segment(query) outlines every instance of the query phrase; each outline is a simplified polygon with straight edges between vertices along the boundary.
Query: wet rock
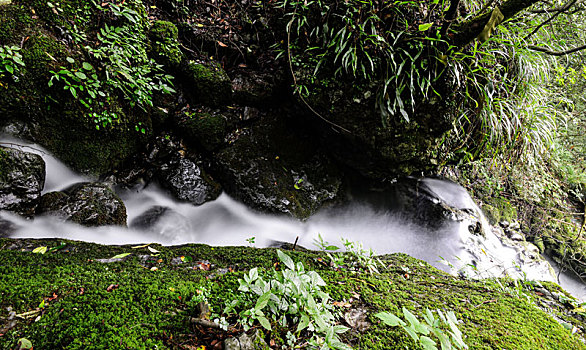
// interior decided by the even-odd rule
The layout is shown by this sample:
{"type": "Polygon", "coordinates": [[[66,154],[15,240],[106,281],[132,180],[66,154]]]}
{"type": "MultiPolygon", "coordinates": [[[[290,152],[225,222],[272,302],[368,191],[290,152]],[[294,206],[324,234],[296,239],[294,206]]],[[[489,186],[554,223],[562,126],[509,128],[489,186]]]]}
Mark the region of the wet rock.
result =
{"type": "Polygon", "coordinates": [[[117,179],[122,180],[127,184],[155,181],[159,182],[161,186],[169,190],[177,199],[190,202],[195,205],[199,205],[207,201],[213,200],[218,197],[221,192],[221,187],[209,174],[204,168],[204,162],[201,156],[188,150],[179,140],[172,136],[166,135],[157,137],[154,142],[148,146],[148,153],[142,156],[135,167],[131,170],[118,175],[117,179]]]}
{"type": "Polygon", "coordinates": [[[286,213],[298,218],[307,218],[326,202],[335,198],[340,188],[341,178],[339,171],[332,161],[321,153],[309,136],[297,135],[294,128],[286,120],[278,119],[276,115],[265,116],[251,128],[237,130],[229,137],[230,145],[217,153],[216,160],[219,169],[215,172],[222,175],[221,182],[227,191],[250,206],[271,212],[286,213]]]}
{"type": "Polygon", "coordinates": [[[468,228],[472,234],[483,235],[483,228],[481,220],[481,214],[479,209],[464,188],[453,182],[448,180],[427,178],[423,179],[409,178],[404,178],[395,183],[394,188],[394,195],[401,211],[407,216],[416,218],[419,223],[432,228],[438,228],[450,221],[461,221],[465,220],[469,221],[468,228]]]}
{"type": "Polygon", "coordinates": [[[38,155],[14,149],[1,147],[0,150],[0,210],[5,210],[14,212],[24,216],[32,216],[34,213],[45,182],[45,164],[42,158],[38,155]]]}
{"type": "Polygon", "coordinates": [[[160,168],[158,178],[162,185],[169,190],[177,199],[189,202],[196,205],[200,205],[206,202],[217,198],[221,192],[220,186],[212,182],[211,179],[206,179],[206,173],[193,161],[186,158],[181,158],[169,161],[160,168]]]}
{"type": "Polygon", "coordinates": [[[99,183],[80,183],[74,185],[63,191],[48,193],[42,196],[37,212],[39,214],[58,216],[67,221],[71,221],[86,226],[92,226],[115,225],[125,226],[127,217],[125,205],[119,197],[106,185],[99,183]]]}
{"type": "Polygon", "coordinates": [[[162,236],[171,238],[184,236],[190,233],[192,228],[188,219],[184,216],[172,210],[172,209],[160,206],[154,206],[130,222],[130,228],[138,230],[151,232],[162,236]]]}
{"type": "Polygon", "coordinates": [[[178,44],[178,29],[172,22],[158,20],[154,22],[149,31],[150,47],[149,53],[159,63],[167,66],[171,68],[175,68],[179,66],[182,60],[182,54],[178,44]]]}
{"type": "Polygon", "coordinates": [[[256,331],[254,334],[249,336],[245,333],[237,338],[229,338],[224,340],[223,349],[226,350],[271,350],[267,343],[263,340],[260,332],[256,331]]]}

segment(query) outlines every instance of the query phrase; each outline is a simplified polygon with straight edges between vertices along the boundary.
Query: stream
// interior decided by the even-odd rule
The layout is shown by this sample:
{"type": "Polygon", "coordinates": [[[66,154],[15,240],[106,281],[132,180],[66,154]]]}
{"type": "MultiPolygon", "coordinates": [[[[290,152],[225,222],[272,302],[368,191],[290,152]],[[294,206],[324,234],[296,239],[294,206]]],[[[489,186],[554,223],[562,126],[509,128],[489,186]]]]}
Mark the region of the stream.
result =
{"type": "MultiPolygon", "coordinates": [[[[198,206],[178,201],[154,183],[116,190],[127,207],[128,227],[113,226],[90,228],[67,222],[51,216],[37,216],[31,221],[1,210],[0,219],[9,221],[14,228],[8,236],[12,238],[60,238],[108,244],[159,243],[163,245],[176,245],[188,243],[200,243],[219,246],[232,245],[253,245],[257,247],[275,246],[281,243],[293,243],[309,249],[319,249],[315,242],[320,239],[342,248],[344,240],[359,242],[367,249],[373,249],[377,254],[404,253],[425,261],[444,271],[476,278],[508,276],[519,279],[554,281],[581,300],[586,302],[586,286],[576,277],[550,265],[532,244],[511,241],[498,229],[490,226],[475,203],[464,188],[451,181],[431,178],[409,180],[388,191],[370,191],[360,190],[350,194],[351,199],[344,203],[323,208],[304,222],[286,216],[261,213],[249,208],[223,192],[216,200],[198,206]],[[424,211],[415,214],[408,194],[418,193],[420,187],[426,193],[428,202],[424,208],[448,208],[440,220],[424,211]],[[411,187],[414,183],[417,188],[415,193],[411,187]]],[[[40,154],[46,163],[46,179],[43,193],[61,190],[75,183],[96,180],[74,172],[41,147],[8,137],[1,137],[0,142],[18,144],[23,151],[40,154]]],[[[421,208],[420,203],[415,203],[415,208],[421,208]]]]}

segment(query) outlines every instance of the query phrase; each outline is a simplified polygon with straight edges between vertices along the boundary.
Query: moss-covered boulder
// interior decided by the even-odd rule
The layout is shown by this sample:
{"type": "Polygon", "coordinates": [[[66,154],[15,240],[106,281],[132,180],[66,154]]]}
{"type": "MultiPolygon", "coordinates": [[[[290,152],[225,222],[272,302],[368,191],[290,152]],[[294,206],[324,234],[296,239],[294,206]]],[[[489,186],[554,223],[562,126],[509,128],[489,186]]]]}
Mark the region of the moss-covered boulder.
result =
{"type": "Polygon", "coordinates": [[[97,183],[81,183],[72,186],[64,191],[48,193],[42,196],[37,212],[42,215],[49,215],[61,217],[65,220],[70,221],[86,226],[95,226],[116,225],[125,226],[127,217],[125,205],[119,197],[106,185],[97,183]]]}
{"type": "Polygon", "coordinates": [[[201,146],[204,149],[208,151],[212,151],[223,145],[225,137],[227,134],[227,121],[226,117],[217,111],[211,113],[203,112],[196,112],[187,114],[177,122],[177,128],[179,133],[183,135],[186,141],[193,145],[201,146]]]}
{"type": "Polygon", "coordinates": [[[184,89],[188,97],[194,102],[214,107],[230,104],[232,92],[230,79],[218,62],[201,62],[189,61],[184,68],[183,77],[183,81],[184,89]]]}
{"type": "Polygon", "coordinates": [[[149,39],[151,40],[149,52],[152,57],[159,63],[174,69],[178,68],[183,58],[183,54],[179,48],[178,39],[178,29],[172,22],[159,20],[154,22],[149,31],[149,39]]]}
{"type": "Polygon", "coordinates": [[[310,135],[297,134],[295,124],[280,117],[277,112],[265,116],[252,127],[237,130],[229,136],[230,144],[216,154],[216,161],[223,186],[231,194],[253,207],[279,213],[286,213],[298,218],[307,218],[325,203],[334,199],[340,190],[341,182],[340,172],[333,162],[323,154],[310,135]]]}
{"type": "MultiPolygon", "coordinates": [[[[234,337],[241,337],[243,321],[238,313],[258,305],[257,298],[239,291],[239,280],[253,273],[269,281],[275,268],[285,270],[274,249],[258,249],[243,247],[213,247],[195,244],[171,247],[156,245],[132,246],[108,246],[63,240],[17,240],[0,238],[0,316],[0,348],[10,349],[22,338],[27,338],[38,349],[100,349],[116,347],[167,349],[209,347],[234,337]],[[208,305],[210,319],[198,320],[201,302],[208,305]],[[210,325],[214,319],[223,317],[228,326],[225,331],[210,325]],[[46,254],[34,254],[33,249],[47,247],[46,254]],[[224,311],[233,300],[238,300],[231,310],[224,311]],[[152,249],[159,251],[155,257],[152,249]],[[112,259],[122,254],[126,257],[112,259]]],[[[335,323],[352,329],[340,335],[341,341],[355,349],[389,350],[419,349],[419,345],[401,328],[386,325],[375,315],[380,312],[390,312],[403,318],[403,307],[423,322],[427,310],[453,311],[464,342],[472,349],[506,349],[525,350],[544,349],[571,350],[586,349],[583,340],[584,322],[571,305],[576,302],[553,284],[521,283],[505,279],[476,281],[464,280],[444,273],[423,262],[401,254],[380,257],[384,265],[377,274],[363,270],[351,271],[345,268],[334,270],[325,264],[329,258],[324,253],[287,251],[293,262],[303,265],[305,271],[314,271],[325,281],[321,291],[330,295],[327,307],[336,315],[335,323]],[[355,327],[348,314],[359,309],[370,327],[355,327]]],[[[273,320],[268,306],[262,310],[270,321],[273,331],[259,332],[260,338],[275,348],[292,348],[286,337],[287,331],[298,327],[287,313],[288,328],[273,320]]],[[[297,345],[307,342],[309,332],[300,332],[293,342],[297,345]]],[[[343,254],[345,261],[354,261],[351,254],[343,254]]],[[[262,326],[253,321],[254,333],[262,326]]],[[[443,330],[449,339],[449,328],[443,330]]]]}
{"type": "Polygon", "coordinates": [[[40,156],[32,153],[25,152],[15,149],[0,147],[0,210],[5,210],[14,212],[24,216],[32,216],[34,213],[45,182],[45,163],[40,156]]]}

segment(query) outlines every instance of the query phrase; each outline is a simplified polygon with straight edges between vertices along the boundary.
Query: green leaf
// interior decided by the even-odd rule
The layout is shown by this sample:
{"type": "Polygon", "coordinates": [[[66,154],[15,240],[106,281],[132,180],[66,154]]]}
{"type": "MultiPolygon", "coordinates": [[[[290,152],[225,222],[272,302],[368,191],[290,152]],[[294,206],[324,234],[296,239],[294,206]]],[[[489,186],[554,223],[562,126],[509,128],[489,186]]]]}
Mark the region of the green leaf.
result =
{"type": "Polygon", "coordinates": [[[68,62],[72,64],[76,61],[72,58],[70,57],[68,57],[66,58],[67,62],[68,62]]]}
{"type": "Polygon", "coordinates": [[[294,271],[295,270],[295,266],[293,260],[287,255],[280,250],[277,250],[277,253],[279,258],[287,268],[294,271]]]}
{"type": "Polygon", "coordinates": [[[419,339],[419,337],[414,327],[413,326],[409,326],[407,327],[403,327],[404,330],[408,333],[411,338],[417,342],[419,339]]]}
{"type": "Polygon", "coordinates": [[[83,62],[82,67],[83,69],[88,70],[92,70],[93,68],[93,67],[90,63],[86,62],[83,62]]]}
{"type": "Polygon", "coordinates": [[[11,58],[13,59],[13,61],[18,64],[22,66],[25,66],[25,64],[20,57],[16,56],[15,56],[11,58]]]}
{"type": "Polygon", "coordinates": [[[14,72],[14,67],[13,69],[12,65],[8,64],[5,65],[5,70],[11,74],[15,73],[14,72]]]}
{"type": "Polygon", "coordinates": [[[257,318],[261,325],[262,326],[266,329],[270,331],[271,330],[272,330],[270,323],[267,319],[266,317],[262,316],[258,316],[257,318]]]}
{"type": "Polygon", "coordinates": [[[304,314],[303,314],[298,325],[296,333],[297,332],[299,332],[308,327],[310,322],[308,315],[304,314]]]}
{"type": "Polygon", "coordinates": [[[424,336],[423,335],[420,339],[420,343],[423,347],[426,350],[437,350],[436,343],[431,338],[424,336]]]}
{"type": "Polygon", "coordinates": [[[267,292],[260,296],[256,303],[255,308],[257,310],[262,310],[268,303],[272,294],[269,290],[268,292],[267,292]]]}
{"type": "Polygon", "coordinates": [[[39,308],[43,309],[45,306],[45,300],[43,299],[39,305],[38,308],[39,308]]]}
{"type": "Polygon", "coordinates": [[[83,72],[77,71],[79,72],[75,72],[75,75],[79,78],[83,80],[87,79],[87,77],[83,72]]]}
{"type": "Polygon", "coordinates": [[[423,24],[420,24],[419,27],[419,31],[425,31],[429,29],[434,24],[432,23],[427,23],[423,24]]]}
{"type": "Polygon", "coordinates": [[[17,349],[20,350],[28,350],[33,349],[33,345],[31,341],[25,338],[20,338],[17,343],[17,349]]]}
{"type": "Polygon", "coordinates": [[[40,254],[45,254],[47,251],[49,249],[45,246],[41,246],[36,248],[31,252],[35,253],[40,254]]]}
{"type": "Polygon", "coordinates": [[[77,98],[77,92],[75,88],[71,86],[70,88],[69,86],[69,89],[71,93],[74,98],[77,98]]]}
{"type": "Polygon", "coordinates": [[[126,257],[132,253],[122,253],[117,255],[116,255],[110,258],[111,259],[121,259],[126,257]]]}
{"type": "Polygon", "coordinates": [[[405,326],[407,324],[406,323],[395,315],[391,313],[387,312],[380,312],[374,315],[374,316],[380,319],[386,324],[393,327],[401,325],[401,326],[405,326]]]}
{"type": "Polygon", "coordinates": [[[254,282],[257,278],[258,280],[258,269],[256,268],[254,268],[249,271],[249,276],[250,280],[249,283],[254,282]]]}

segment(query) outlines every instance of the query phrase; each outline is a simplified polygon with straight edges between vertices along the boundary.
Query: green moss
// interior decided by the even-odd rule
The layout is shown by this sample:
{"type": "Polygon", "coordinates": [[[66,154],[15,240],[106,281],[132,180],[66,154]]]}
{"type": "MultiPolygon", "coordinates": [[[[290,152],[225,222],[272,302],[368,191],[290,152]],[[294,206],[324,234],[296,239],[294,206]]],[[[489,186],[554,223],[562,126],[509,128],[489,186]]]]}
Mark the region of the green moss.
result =
{"type": "Polygon", "coordinates": [[[231,83],[229,78],[218,62],[202,63],[198,63],[191,61],[187,64],[184,81],[186,92],[190,92],[192,99],[205,105],[214,106],[220,106],[229,104],[231,97],[231,83]]]}
{"type": "Polygon", "coordinates": [[[50,70],[54,70],[58,68],[59,62],[64,62],[67,50],[63,44],[52,37],[43,34],[39,34],[29,38],[22,52],[23,58],[27,72],[26,78],[33,80],[37,83],[42,85],[39,90],[44,90],[51,75],[50,70]]]}
{"type": "Polygon", "coordinates": [[[196,113],[181,123],[180,127],[190,142],[194,142],[204,147],[206,150],[211,151],[217,148],[224,143],[224,139],[226,134],[226,120],[224,116],[216,114],[212,115],[208,113],[196,113]]]}
{"type": "Polygon", "coordinates": [[[27,28],[31,26],[34,22],[32,13],[25,6],[17,4],[0,4],[0,45],[20,45],[23,39],[25,39],[28,33],[27,28]]]}
{"type": "Polygon", "coordinates": [[[517,209],[508,199],[495,196],[485,199],[485,203],[483,206],[483,210],[492,225],[499,222],[504,221],[512,222],[517,220],[517,209]]]}
{"type": "MultiPolygon", "coordinates": [[[[240,272],[221,274],[219,268],[229,268],[238,272],[255,266],[270,270],[277,260],[275,250],[240,247],[211,247],[203,245],[190,245],[174,247],[151,246],[161,252],[154,258],[146,247],[134,249],[129,246],[104,246],[88,243],[57,240],[22,240],[0,239],[0,286],[0,308],[12,307],[17,314],[33,311],[30,319],[18,321],[0,340],[0,348],[11,348],[21,336],[30,339],[36,348],[96,349],[109,348],[114,344],[119,348],[176,348],[177,343],[187,346],[209,345],[211,333],[206,329],[189,327],[185,321],[196,314],[197,305],[205,294],[213,312],[220,313],[226,303],[237,297],[240,272]],[[110,258],[121,253],[133,253],[120,262],[102,263],[98,259],[110,258]],[[40,246],[59,249],[43,254],[33,254],[31,250],[40,246]],[[200,259],[209,261],[211,268],[208,272],[198,267],[200,259]],[[192,258],[192,263],[181,262],[180,255],[192,258]],[[44,299],[44,309],[34,313],[44,299]]],[[[455,311],[467,344],[473,349],[585,349],[585,345],[532,303],[503,291],[499,285],[508,285],[509,281],[503,280],[498,284],[489,280],[478,282],[460,280],[433,268],[427,264],[402,254],[387,256],[383,259],[388,268],[382,274],[374,275],[329,270],[319,263],[318,257],[325,258],[322,254],[290,251],[289,255],[296,261],[303,261],[307,268],[317,270],[327,283],[326,290],[335,301],[352,300],[352,307],[366,307],[371,327],[364,333],[351,331],[343,336],[355,349],[396,349],[415,348],[414,342],[400,329],[386,326],[373,316],[376,312],[387,311],[399,314],[402,306],[421,316],[425,308],[455,311]]],[[[281,335],[268,333],[264,340],[275,339],[277,343],[282,343],[281,335]]],[[[215,337],[227,337],[226,333],[218,332],[215,337]]]]}
{"type": "Polygon", "coordinates": [[[173,23],[166,21],[155,21],[152,26],[149,33],[149,37],[151,41],[150,53],[156,61],[169,67],[174,68],[178,67],[182,60],[183,56],[178,44],[178,32],[177,28],[173,23]]]}

